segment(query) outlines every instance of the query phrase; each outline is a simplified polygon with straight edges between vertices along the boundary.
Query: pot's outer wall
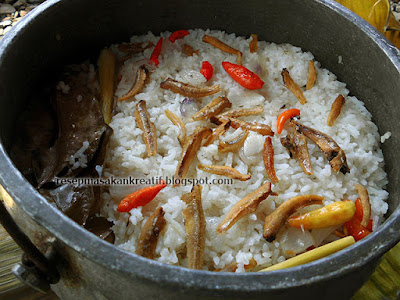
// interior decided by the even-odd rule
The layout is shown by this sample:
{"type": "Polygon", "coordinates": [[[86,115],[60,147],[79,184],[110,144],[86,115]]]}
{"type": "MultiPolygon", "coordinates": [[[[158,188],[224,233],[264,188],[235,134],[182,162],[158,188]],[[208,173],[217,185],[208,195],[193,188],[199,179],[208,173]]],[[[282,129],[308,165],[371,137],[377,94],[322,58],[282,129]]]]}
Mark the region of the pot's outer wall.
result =
{"type": "Polygon", "coordinates": [[[214,297],[260,299],[285,299],[292,297],[299,299],[345,299],[350,297],[370,275],[380,256],[400,239],[399,194],[398,185],[399,171],[394,168],[399,140],[399,112],[397,89],[400,84],[399,61],[396,50],[387,46],[374,30],[359,19],[348,14],[344,16],[336,4],[321,0],[232,1],[226,0],[182,1],[77,0],[59,1],[49,0],[37,10],[48,8],[34,18],[28,16],[0,42],[0,134],[5,147],[9,146],[16,118],[23,108],[29,94],[44,78],[53,76],[58,67],[96,55],[103,46],[128,40],[131,35],[144,33],[150,30],[156,34],[161,31],[191,28],[212,28],[247,36],[257,32],[259,39],[281,43],[291,43],[313,53],[322,66],[334,72],[356,96],[365,101],[367,107],[373,114],[381,134],[391,130],[392,136],[383,146],[390,182],[388,189],[391,195],[389,200],[391,216],[377,232],[341,253],[308,265],[269,274],[222,275],[188,270],[164,265],[125,253],[97,239],[50,206],[22,177],[11,165],[3,150],[0,146],[0,180],[14,200],[8,197],[7,206],[20,225],[37,244],[39,231],[44,237],[54,233],[62,242],[57,243],[58,252],[63,256],[62,281],[52,288],[64,299],[86,298],[91,299],[133,299],[201,299],[214,297]],[[342,56],[343,64],[338,63],[338,56],[342,56]],[[37,224],[45,225],[46,230],[37,224]]]}

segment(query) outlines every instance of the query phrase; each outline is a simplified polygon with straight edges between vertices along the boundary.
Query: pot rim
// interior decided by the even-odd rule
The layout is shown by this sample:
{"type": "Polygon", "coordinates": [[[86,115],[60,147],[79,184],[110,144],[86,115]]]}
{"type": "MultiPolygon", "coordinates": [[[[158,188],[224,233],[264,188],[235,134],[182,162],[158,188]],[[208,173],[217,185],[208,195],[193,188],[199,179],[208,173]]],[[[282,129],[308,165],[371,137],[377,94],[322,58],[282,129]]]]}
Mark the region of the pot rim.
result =
{"type": "MultiPolygon", "coordinates": [[[[291,288],[313,283],[332,279],[353,271],[384,254],[400,240],[400,205],[378,229],[366,238],[339,252],[311,263],[286,269],[262,273],[243,273],[235,274],[196,270],[192,270],[147,259],[119,248],[102,240],[73,221],[52,205],[36,191],[17,169],[8,156],[2,143],[0,143],[0,183],[21,209],[37,223],[45,228],[58,239],[90,260],[104,267],[125,275],[169,287],[178,286],[182,289],[198,289],[214,291],[220,291],[263,292],[291,288]]],[[[396,68],[400,73],[400,61],[399,50],[388,42],[385,37],[369,24],[358,16],[336,2],[327,0],[313,0],[320,5],[326,6],[339,16],[343,17],[355,24],[386,54],[396,68]]],[[[55,0],[48,0],[33,11],[16,25],[11,31],[6,34],[0,43],[0,68],[4,54],[12,45],[14,38],[21,34],[29,24],[35,22],[35,18],[44,13],[51,7],[61,9],[63,4],[69,1],[55,0]]]]}

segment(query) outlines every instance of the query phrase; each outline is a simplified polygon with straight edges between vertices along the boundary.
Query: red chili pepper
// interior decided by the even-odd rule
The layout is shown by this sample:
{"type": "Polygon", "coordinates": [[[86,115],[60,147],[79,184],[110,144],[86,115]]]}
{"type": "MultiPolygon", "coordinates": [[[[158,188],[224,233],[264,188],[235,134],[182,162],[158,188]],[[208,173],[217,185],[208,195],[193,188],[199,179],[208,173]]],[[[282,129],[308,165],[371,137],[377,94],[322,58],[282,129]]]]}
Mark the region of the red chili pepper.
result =
{"type": "Polygon", "coordinates": [[[166,187],[166,183],[162,180],[161,183],[154,186],[151,186],[143,188],[125,197],[119,204],[117,210],[120,212],[129,212],[131,209],[146,205],[147,204],[156,197],[157,194],[165,187],[166,187]]]}
{"type": "MultiPolygon", "coordinates": [[[[360,221],[361,222],[363,218],[363,211],[361,201],[360,197],[359,199],[358,197],[355,203],[356,207],[356,211],[355,215],[360,221]]],[[[368,223],[366,228],[370,231],[372,232],[373,221],[371,218],[368,223]]]]}
{"type": "Polygon", "coordinates": [[[287,120],[292,118],[295,116],[300,116],[300,110],[298,109],[292,108],[294,109],[290,109],[283,112],[278,116],[277,123],[277,131],[279,135],[282,132],[284,125],[287,120]]]}
{"type": "Polygon", "coordinates": [[[155,47],[151,55],[150,59],[157,67],[159,64],[159,56],[161,52],[163,40],[163,38],[160,38],[155,47]]]}
{"type": "Polygon", "coordinates": [[[170,35],[169,40],[173,43],[178,39],[183,38],[185,36],[189,35],[189,31],[185,30],[179,30],[174,32],[170,35]]]}
{"type": "Polygon", "coordinates": [[[264,83],[257,75],[243,66],[242,66],[228,62],[222,62],[222,65],[226,72],[237,82],[242,86],[248,89],[253,90],[260,89],[263,87],[264,83]]]}
{"type": "Polygon", "coordinates": [[[371,231],[361,225],[361,222],[355,215],[351,220],[345,223],[344,224],[344,225],[347,229],[350,235],[353,236],[356,241],[358,241],[365,237],[371,233],[371,231]]]}
{"type": "Polygon", "coordinates": [[[213,67],[208,61],[204,61],[202,64],[202,69],[201,67],[200,73],[205,77],[207,81],[209,81],[213,75],[214,68],[213,67]]]}

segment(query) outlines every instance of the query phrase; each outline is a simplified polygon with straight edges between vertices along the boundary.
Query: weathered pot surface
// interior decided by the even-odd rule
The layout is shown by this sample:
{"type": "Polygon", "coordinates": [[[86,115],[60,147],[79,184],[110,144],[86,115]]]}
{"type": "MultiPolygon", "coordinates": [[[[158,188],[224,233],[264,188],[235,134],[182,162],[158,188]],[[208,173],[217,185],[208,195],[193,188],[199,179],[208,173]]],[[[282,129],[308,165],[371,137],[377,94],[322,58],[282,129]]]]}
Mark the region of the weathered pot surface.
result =
{"type": "Polygon", "coordinates": [[[345,299],[350,297],[370,275],[381,256],[400,240],[400,217],[398,180],[400,173],[395,167],[399,162],[396,147],[399,143],[399,121],[400,107],[396,101],[400,84],[400,59],[397,49],[392,46],[376,31],[364,21],[336,3],[327,0],[233,1],[144,1],[48,0],[20,22],[0,43],[0,127],[2,143],[0,147],[0,182],[7,191],[3,190],[6,206],[19,225],[39,247],[44,247],[43,239],[48,236],[56,237],[56,250],[59,254],[61,281],[52,287],[63,299],[88,298],[126,299],[131,298],[195,299],[219,297],[232,299],[245,297],[251,299],[287,299],[291,297],[313,299],[345,299]],[[128,253],[96,237],[72,221],[47,202],[22,176],[7,155],[17,115],[21,112],[29,96],[44,77],[49,76],[59,67],[71,62],[75,62],[97,53],[105,45],[126,40],[132,35],[150,31],[157,32],[183,28],[214,28],[245,35],[257,32],[260,40],[293,44],[313,53],[322,66],[336,74],[339,80],[347,83],[350,91],[365,102],[379,128],[381,134],[391,130],[393,136],[382,146],[390,183],[387,188],[390,194],[388,218],[378,230],[366,238],[341,252],[309,264],[289,269],[267,273],[221,274],[205,271],[196,271],[163,264],[128,253]],[[338,56],[342,56],[343,64],[338,63],[338,56]]]}

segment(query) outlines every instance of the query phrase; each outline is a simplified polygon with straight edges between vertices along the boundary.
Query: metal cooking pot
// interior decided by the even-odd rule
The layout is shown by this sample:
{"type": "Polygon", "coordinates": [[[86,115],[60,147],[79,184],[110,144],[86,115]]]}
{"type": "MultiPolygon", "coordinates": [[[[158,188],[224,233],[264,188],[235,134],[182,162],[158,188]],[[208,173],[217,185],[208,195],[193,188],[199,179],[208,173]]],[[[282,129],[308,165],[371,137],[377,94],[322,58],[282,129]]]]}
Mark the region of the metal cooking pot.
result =
{"type": "Polygon", "coordinates": [[[398,50],[392,46],[374,29],[361,19],[333,1],[323,0],[254,0],[242,1],[218,0],[187,1],[181,0],[162,1],[96,0],[49,0],[24,19],[4,37],[0,44],[0,130],[2,143],[0,147],[0,183],[5,188],[2,193],[8,210],[16,222],[41,251],[45,251],[50,237],[55,237],[53,244],[56,265],[62,279],[51,287],[62,299],[159,299],[201,299],[206,298],[287,299],[291,297],[313,299],[347,299],[362,285],[377,265],[381,256],[400,240],[399,176],[398,159],[400,105],[397,101],[400,82],[400,59],[398,50]],[[259,39],[279,43],[290,43],[313,53],[322,66],[336,74],[339,80],[346,82],[351,92],[364,101],[379,127],[380,134],[392,131],[392,137],[382,145],[390,182],[388,186],[390,209],[385,222],[376,232],[345,250],[315,262],[288,269],[266,273],[224,274],[186,269],[159,263],[124,251],[98,238],[75,223],[47,202],[28,182],[14,166],[7,154],[18,114],[23,110],[29,96],[44,78],[51,76],[59,66],[78,61],[97,53],[101,47],[117,42],[126,41],[131,35],[184,28],[212,28],[247,36],[251,33],[258,33],[259,39]],[[340,55],[344,63],[337,63],[340,55]]]}

